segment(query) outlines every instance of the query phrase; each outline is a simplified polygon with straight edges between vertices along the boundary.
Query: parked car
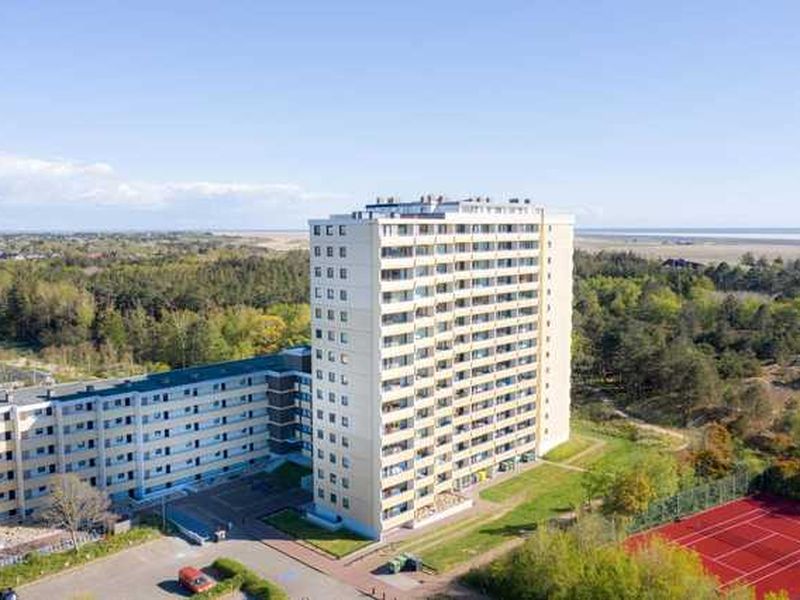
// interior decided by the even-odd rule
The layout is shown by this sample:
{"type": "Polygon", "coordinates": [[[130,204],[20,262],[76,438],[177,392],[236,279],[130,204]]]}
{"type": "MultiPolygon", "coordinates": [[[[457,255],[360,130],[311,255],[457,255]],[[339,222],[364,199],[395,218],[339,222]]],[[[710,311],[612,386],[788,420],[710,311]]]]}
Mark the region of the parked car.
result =
{"type": "Polygon", "coordinates": [[[191,566],[187,566],[180,569],[179,574],[179,583],[184,587],[193,593],[201,593],[213,588],[216,582],[200,570],[191,566]]]}

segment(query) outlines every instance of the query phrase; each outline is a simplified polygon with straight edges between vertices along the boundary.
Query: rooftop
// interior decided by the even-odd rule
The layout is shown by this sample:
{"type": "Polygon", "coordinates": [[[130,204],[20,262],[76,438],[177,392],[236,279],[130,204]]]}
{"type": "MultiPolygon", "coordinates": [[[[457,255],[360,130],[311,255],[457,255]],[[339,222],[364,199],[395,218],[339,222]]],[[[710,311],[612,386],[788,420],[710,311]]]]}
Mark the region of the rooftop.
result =
{"type": "MultiPolygon", "coordinates": [[[[312,224],[316,221],[344,221],[348,220],[369,221],[390,218],[406,218],[474,220],[484,218],[488,215],[493,217],[504,216],[527,220],[533,215],[541,219],[545,214],[544,208],[527,199],[512,198],[504,201],[494,202],[489,198],[477,197],[458,200],[451,200],[441,196],[427,195],[415,201],[405,202],[393,197],[385,198],[377,198],[375,202],[366,204],[364,208],[347,214],[333,215],[328,219],[321,220],[311,219],[312,224]]],[[[573,220],[572,216],[560,215],[547,211],[548,218],[564,219],[571,224],[573,220]]]]}
{"type": "Polygon", "coordinates": [[[65,401],[96,397],[111,396],[134,392],[143,393],[156,391],[166,388],[195,385],[201,382],[216,380],[266,371],[281,373],[295,371],[307,371],[308,367],[304,364],[311,356],[309,347],[302,346],[288,349],[276,354],[257,356],[252,358],[218,363],[120,379],[105,379],[45,386],[26,387],[6,392],[0,389],[0,407],[4,399],[14,404],[29,404],[51,400],[65,401]]]}

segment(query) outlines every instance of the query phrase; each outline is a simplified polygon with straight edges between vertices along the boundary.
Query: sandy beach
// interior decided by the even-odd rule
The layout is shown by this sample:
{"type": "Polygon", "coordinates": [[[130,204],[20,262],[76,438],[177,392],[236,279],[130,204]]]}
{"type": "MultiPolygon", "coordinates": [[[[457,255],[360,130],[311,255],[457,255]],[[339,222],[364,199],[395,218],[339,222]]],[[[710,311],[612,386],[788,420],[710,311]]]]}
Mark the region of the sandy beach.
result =
{"type": "Polygon", "coordinates": [[[780,257],[786,260],[800,259],[800,242],[789,240],[760,240],[725,238],[707,238],[697,237],[692,239],[663,237],[610,235],[589,235],[578,233],[575,240],[575,247],[589,252],[608,251],[631,251],[642,256],[661,259],[680,258],[702,263],[737,262],[748,251],[756,257],[766,257],[771,260],[780,257]]]}
{"type": "MultiPolygon", "coordinates": [[[[631,251],[642,256],[661,259],[674,258],[682,258],[701,263],[736,262],[748,251],[757,257],[763,256],[771,259],[780,257],[786,260],[800,259],[800,240],[763,240],[724,238],[681,238],[627,235],[588,234],[577,232],[575,240],[575,248],[589,252],[608,251],[631,251]]],[[[244,245],[251,245],[281,251],[296,249],[304,249],[308,247],[308,233],[304,231],[256,231],[238,232],[217,232],[216,235],[235,238],[244,245]]]]}

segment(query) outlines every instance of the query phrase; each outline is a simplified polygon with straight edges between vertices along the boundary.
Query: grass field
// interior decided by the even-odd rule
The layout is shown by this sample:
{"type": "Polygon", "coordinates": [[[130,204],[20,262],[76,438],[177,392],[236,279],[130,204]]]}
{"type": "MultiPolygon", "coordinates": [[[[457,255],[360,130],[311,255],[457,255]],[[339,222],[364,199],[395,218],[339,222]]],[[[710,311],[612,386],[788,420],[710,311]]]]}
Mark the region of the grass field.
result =
{"type": "Polygon", "coordinates": [[[486,489],[481,495],[484,499],[498,502],[514,496],[524,485],[527,489],[521,502],[498,518],[493,518],[469,528],[463,534],[452,537],[424,550],[420,554],[424,562],[438,571],[445,571],[463,562],[490,550],[508,540],[534,528],[538,523],[574,507],[582,499],[581,473],[546,464],[542,464],[495,488],[486,489]]]}
{"type": "MultiPolygon", "coordinates": [[[[430,567],[443,572],[484,553],[534,528],[539,523],[572,509],[584,500],[581,471],[552,464],[543,463],[481,491],[480,499],[498,504],[498,509],[452,524],[399,544],[398,550],[417,553],[430,567]]],[[[548,460],[563,463],[568,461],[571,467],[587,468],[595,465],[599,468],[613,470],[631,463],[645,448],[632,440],[607,434],[583,422],[575,422],[573,438],[547,455],[548,460]],[[593,446],[594,451],[578,456],[593,446]]]]}
{"type": "Polygon", "coordinates": [[[263,518],[264,522],[286,533],[299,540],[312,545],[338,558],[345,556],[374,542],[346,529],[330,531],[307,521],[303,516],[293,509],[285,509],[263,518]]]}
{"type": "Polygon", "coordinates": [[[569,460],[592,447],[599,440],[580,434],[574,434],[568,441],[555,448],[545,455],[545,459],[556,462],[565,462],[569,460]]]}

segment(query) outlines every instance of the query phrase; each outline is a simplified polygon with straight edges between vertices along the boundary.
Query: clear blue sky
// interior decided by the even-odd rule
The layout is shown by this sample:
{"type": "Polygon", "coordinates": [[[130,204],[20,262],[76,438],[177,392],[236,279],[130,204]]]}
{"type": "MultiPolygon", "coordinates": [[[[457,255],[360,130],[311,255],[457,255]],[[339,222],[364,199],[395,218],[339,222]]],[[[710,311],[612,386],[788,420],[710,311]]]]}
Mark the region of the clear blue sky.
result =
{"type": "Polygon", "coordinates": [[[679,1],[427,2],[144,2],[36,2],[6,0],[0,4],[0,228],[242,227],[247,228],[300,227],[308,216],[344,209],[380,194],[412,198],[427,192],[449,195],[530,196],[544,205],[576,211],[582,226],[800,226],[800,2],[679,1]]]}

